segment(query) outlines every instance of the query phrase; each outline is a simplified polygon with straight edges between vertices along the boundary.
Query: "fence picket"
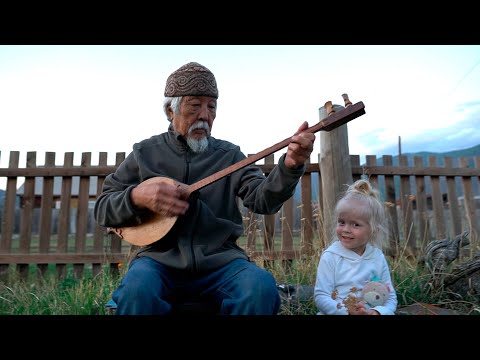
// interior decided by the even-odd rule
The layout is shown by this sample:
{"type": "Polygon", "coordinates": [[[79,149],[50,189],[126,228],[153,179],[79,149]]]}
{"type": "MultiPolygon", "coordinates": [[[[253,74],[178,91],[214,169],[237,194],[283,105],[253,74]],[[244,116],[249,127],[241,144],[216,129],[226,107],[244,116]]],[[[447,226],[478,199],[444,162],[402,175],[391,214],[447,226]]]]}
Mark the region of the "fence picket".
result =
{"type": "MultiPolygon", "coordinates": [[[[6,178],[6,190],[4,203],[0,203],[0,273],[5,272],[10,265],[17,265],[16,270],[25,277],[30,264],[36,264],[43,273],[48,264],[56,264],[58,276],[64,276],[68,264],[72,264],[76,276],[80,277],[84,275],[85,266],[91,264],[93,274],[98,274],[104,264],[110,264],[110,270],[118,272],[118,264],[128,260],[133,248],[114,234],[110,234],[94,223],[92,204],[100,193],[105,176],[114,171],[125,158],[125,153],[116,153],[115,165],[107,165],[107,153],[99,153],[99,165],[92,165],[91,152],[82,153],[81,166],[73,166],[73,152],[65,153],[63,165],[55,166],[55,153],[46,153],[44,166],[37,165],[36,152],[27,152],[26,167],[19,168],[19,152],[11,151],[7,168],[0,168],[0,177],[6,178]],[[23,185],[17,190],[17,185],[24,179],[23,185]]],[[[445,158],[445,165],[440,167],[432,156],[425,166],[421,157],[414,157],[414,165],[409,165],[407,157],[403,155],[399,157],[399,164],[394,167],[392,155],[383,155],[381,165],[375,156],[368,154],[366,164],[361,165],[359,155],[350,155],[353,180],[368,176],[377,184],[384,198],[389,216],[389,242],[386,255],[397,256],[403,245],[414,255],[421,251],[427,241],[457,235],[464,230],[471,230],[470,239],[472,250],[478,248],[478,217],[479,197],[480,157],[474,157],[474,167],[470,158],[461,158],[457,166],[450,158],[445,158]]],[[[279,260],[287,264],[303,256],[314,254],[316,249],[325,247],[330,239],[326,239],[324,212],[322,201],[321,173],[319,164],[308,163],[299,186],[300,193],[288,200],[277,214],[264,216],[247,212],[244,208],[246,249],[253,258],[262,258],[266,266],[272,265],[272,261],[279,260]],[[279,238],[281,247],[275,246],[275,238],[279,238]],[[314,185],[314,172],[319,182],[314,185]],[[257,236],[263,236],[263,241],[258,241],[257,236]]],[[[270,172],[275,165],[273,155],[258,166],[265,173],[270,172]]]]}

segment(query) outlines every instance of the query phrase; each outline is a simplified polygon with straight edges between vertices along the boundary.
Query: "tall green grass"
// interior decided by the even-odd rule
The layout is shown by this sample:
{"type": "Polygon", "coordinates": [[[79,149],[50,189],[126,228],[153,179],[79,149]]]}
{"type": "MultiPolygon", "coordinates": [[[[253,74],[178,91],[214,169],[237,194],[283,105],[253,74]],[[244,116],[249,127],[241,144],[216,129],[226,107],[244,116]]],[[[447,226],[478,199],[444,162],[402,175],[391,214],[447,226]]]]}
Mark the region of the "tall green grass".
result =
{"type": "MultiPolygon", "coordinates": [[[[109,266],[104,266],[98,275],[93,276],[92,268],[86,265],[81,279],[74,277],[73,265],[69,264],[64,278],[58,279],[55,265],[49,265],[45,273],[39,271],[38,266],[30,265],[28,277],[23,278],[16,272],[14,266],[10,266],[8,272],[0,277],[0,315],[105,315],[109,313],[105,306],[126,270],[126,266],[120,267],[118,272],[112,272],[109,266]]],[[[418,264],[418,259],[401,248],[398,257],[388,258],[393,281],[397,294],[399,307],[417,303],[426,303],[454,310],[463,314],[480,314],[480,306],[477,302],[459,298],[441,288],[432,285],[432,276],[427,269],[418,264]]],[[[280,260],[273,262],[266,259],[256,258],[256,263],[270,271],[274,276],[278,284],[298,284],[313,287],[315,283],[317,266],[321,253],[326,246],[324,227],[320,223],[315,234],[313,255],[294,260],[280,260]]],[[[312,297],[306,301],[282,302],[280,315],[314,315],[317,311],[312,297]]],[[[243,237],[238,240],[239,245],[245,247],[247,238],[243,237]]],[[[300,244],[300,238],[295,235],[293,241],[297,248],[300,244]]]]}
{"type": "MultiPolygon", "coordinates": [[[[105,305],[111,298],[111,294],[118,284],[125,270],[125,266],[120,269],[119,275],[112,274],[107,266],[97,275],[93,276],[87,270],[81,279],[76,279],[71,270],[67,271],[66,276],[62,279],[57,279],[54,267],[50,268],[48,272],[42,276],[32,267],[28,279],[21,279],[13,268],[0,282],[0,315],[108,315],[105,305]]],[[[448,292],[433,288],[431,277],[427,269],[420,266],[410,258],[402,257],[394,260],[389,259],[392,273],[392,278],[398,295],[399,307],[416,303],[427,303],[454,310],[463,314],[480,314],[480,304],[453,298],[448,292]]],[[[301,284],[309,286],[314,286],[319,253],[311,257],[290,261],[277,261],[272,264],[260,258],[256,260],[259,266],[265,266],[274,276],[279,284],[301,284]]],[[[293,303],[282,302],[280,315],[313,315],[317,312],[312,299],[293,303]]]]}
{"type": "Polygon", "coordinates": [[[43,275],[33,273],[26,279],[22,279],[13,271],[8,272],[0,283],[0,315],[101,315],[108,314],[104,304],[110,299],[112,291],[118,285],[119,277],[112,275],[107,267],[96,276],[86,275],[80,279],[75,278],[72,271],[68,271],[64,279],[58,279],[52,270],[43,275]]]}

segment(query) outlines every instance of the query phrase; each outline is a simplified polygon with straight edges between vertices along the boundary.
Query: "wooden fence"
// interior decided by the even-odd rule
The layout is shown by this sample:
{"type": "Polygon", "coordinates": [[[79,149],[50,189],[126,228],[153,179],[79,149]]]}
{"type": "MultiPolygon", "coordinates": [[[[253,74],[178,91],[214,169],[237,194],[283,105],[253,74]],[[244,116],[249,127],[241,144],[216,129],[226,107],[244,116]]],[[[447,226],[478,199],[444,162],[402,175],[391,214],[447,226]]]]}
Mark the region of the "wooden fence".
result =
{"type": "MultiPolygon", "coordinates": [[[[59,276],[64,275],[68,265],[73,268],[75,276],[82,277],[86,266],[91,266],[94,275],[99,273],[105,264],[115,271],[118,264],[127,262],[132,246],[95,224],[91,208],[101,189],[105,177],[114,171],[125,157],[125,153],[117,153],[114,165],[107,165],[107,153],[99,152],[98,165],[92,165],[92,153],[82,153],[81,165],[73,165],[73,152],[64,153],[63,166],[56,165],[55,153],[46,152],[44,164],[37,166],[36,152],[27,152],[25,167],[19,166],[20,152],[11,151],[7,168],[0,168],[0,179],[6,179],[6,190],[1,215],[0,262],[0,274],[13,265],[21,276],[27,276],[29,267],[36,265],[41,274],[46,272],[49,265],[56,267],[59,276]]],[[[350,155],[353,180],[367,176],[377,184],[384,198],[390,219],[389,232],[389,243],[386,251],[389,256],[396,256],[405,251],[416,256],[429,240],[451,238],[465,230],[470,232],[470,249],[475,252],[479,246],[478,213],[480,157],[454,159],[445,157],[442,166],[437,165],[437,158],[429,157],[425,165],[423,157],[414,157],[411,165],[406,156],[398,156],[398,164],[394,165],[392,156],[386,155],[378,159],[373,155],[367,155],[365,164],[361,165],[359,155],[350,155]]],[[[321,175],[319,163],[309,163],[295,196],[288,200],[276,215],[261,216],[244,210],[245,240],[244,247],[251,257],[268,261],[297,259],[314,254],[325,247],[328,237],[322,224],[329,219],[323,219],[321,175]]],[[[275,165],[272,154],[258,165],[264,173],[269,173],[275,165]]]]}

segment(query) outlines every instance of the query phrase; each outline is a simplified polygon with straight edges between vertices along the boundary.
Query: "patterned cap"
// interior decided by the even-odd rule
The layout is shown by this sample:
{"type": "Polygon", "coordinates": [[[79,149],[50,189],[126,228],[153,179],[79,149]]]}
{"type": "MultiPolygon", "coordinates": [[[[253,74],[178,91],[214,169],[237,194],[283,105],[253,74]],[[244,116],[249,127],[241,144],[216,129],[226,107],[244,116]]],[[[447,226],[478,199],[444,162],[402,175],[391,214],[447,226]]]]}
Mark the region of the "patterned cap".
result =
{"type": "Polygon", "coordinates": [[[182,66],[171,74],[168,78],[166,84],[164,95],[166,97],[193,96],[208,96],[218,98],[218,91],[216,81],[214,75],[209,69],[198,63],[194,62],[191,62],[182,66]]]}

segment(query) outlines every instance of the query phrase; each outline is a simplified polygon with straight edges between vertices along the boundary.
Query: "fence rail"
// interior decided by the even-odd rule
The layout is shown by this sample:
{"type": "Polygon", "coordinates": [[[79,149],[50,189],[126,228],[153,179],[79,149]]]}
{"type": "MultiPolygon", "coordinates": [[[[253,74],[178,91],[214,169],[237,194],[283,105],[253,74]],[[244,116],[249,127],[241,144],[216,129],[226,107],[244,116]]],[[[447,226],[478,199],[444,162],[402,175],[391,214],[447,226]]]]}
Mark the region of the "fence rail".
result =
{"type": "MultiPolygon", "coordinates": [[[[15,266],[19,273],[24,275],[33,263],[43,274],[52,263],[61,277],[70,263],[77,277],[82,275],[86,266],[91,266],[95,275],[107,263],[113,271],[118,264],[127,261],[132,248],[115,235],[98,226],[93,219],[92,207],[100,192],[105,176],[113,172],[125,157],[125,153],[116,153],[115,165],[107,165],[107,153],[98,153],[98,165],[92,165],[92,152],[82,153],[81,165],[73,166],[73,152],[64,153],[63,165],[55,165],[56,153],[46,152],[44,164],[38,165],[36,152],[27,152],[25,167],[19,167],[20,152],[12,151],[9,155],[8,168],[0,168],[0,180],[6,180],[6,190],[0,198],[0,273],[4,273],[11,266],[15,266]]],[[[380,158],[368,154],[365,164],[361,164],[359,155],[350,155],[352,176],[354,180],[367,176],[376,183],[384,199],[390,219],[387,255],[396,256],[403,251],[416,256],[429,240],[451,238],[465,230],[470,231],[470,251],[478,249],[480,157],[450,158],[422,157],[416,156],[409,160],[406,156],[399,156],[395,166],[393,156],[385,155],[380,158]]],[[[245,235],[242,244],[251,257],[268,261],[298,259],[312,254],[325,246],[328,237],[322,224],[329,219],[323,219],[321,174],[319,163],[309,163],[295,195],[285,203],[277,214],[262,216],[249,212],[240,205],[244,215],[245,235]]],[[[274,156],[270,155],[259,166],[266,175],[275,167],[274,156]]]]}

